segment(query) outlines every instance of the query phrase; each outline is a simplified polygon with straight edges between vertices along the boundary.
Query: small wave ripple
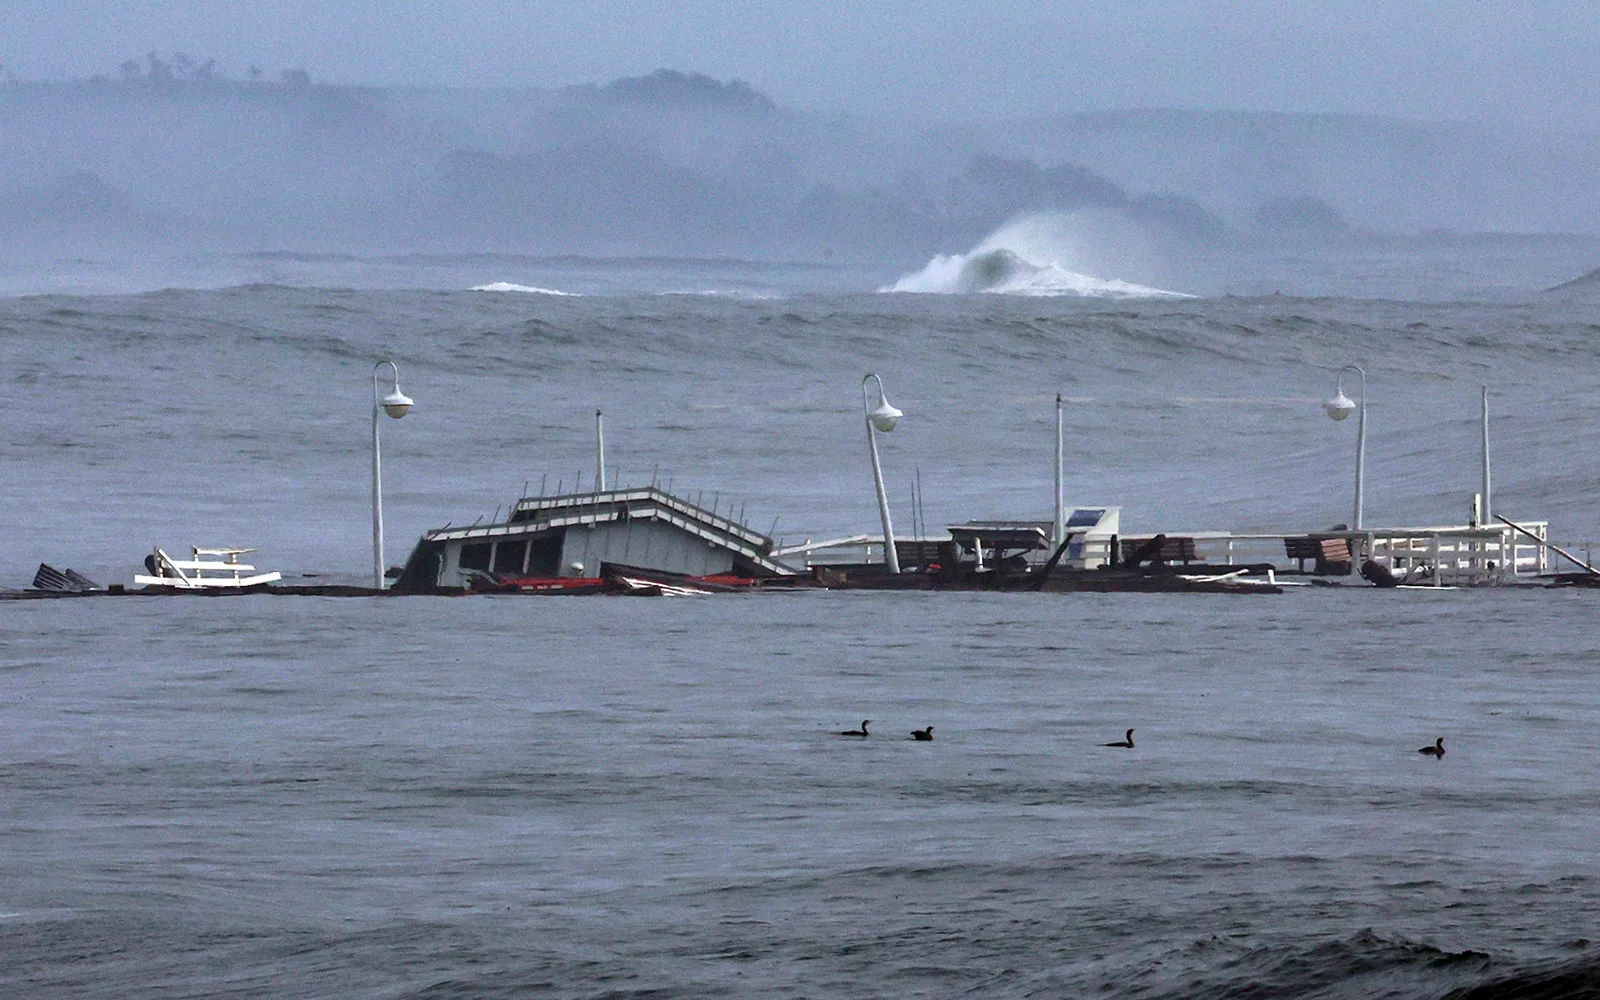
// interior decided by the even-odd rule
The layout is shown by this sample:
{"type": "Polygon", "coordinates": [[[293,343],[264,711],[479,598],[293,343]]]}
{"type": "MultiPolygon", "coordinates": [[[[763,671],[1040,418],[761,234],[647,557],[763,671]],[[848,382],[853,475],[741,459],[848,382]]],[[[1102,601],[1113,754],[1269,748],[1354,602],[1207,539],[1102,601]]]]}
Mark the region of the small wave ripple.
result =
{"type": "Polygon", "coordinates": [[[1332,999],[1377,997],[1442,997],[1451,1000],[1548,1000],[1595,996],[1600,989],[1600,957],[1583,938],[1565,944],[1575,956],[1528,964],[1472,949],[1450,950],[1428,943],[1365,929],[1348,936],[1311,943],[1287,943],[1244,948],[1222,937],[1209,937],[1150,961],[1142,968],[1121,970],[1118,974],[1128,988],[1120,995],[1164,1000],[1169,997],[1202,1000],[1242,997],[1303,997],[1332,999]]]}

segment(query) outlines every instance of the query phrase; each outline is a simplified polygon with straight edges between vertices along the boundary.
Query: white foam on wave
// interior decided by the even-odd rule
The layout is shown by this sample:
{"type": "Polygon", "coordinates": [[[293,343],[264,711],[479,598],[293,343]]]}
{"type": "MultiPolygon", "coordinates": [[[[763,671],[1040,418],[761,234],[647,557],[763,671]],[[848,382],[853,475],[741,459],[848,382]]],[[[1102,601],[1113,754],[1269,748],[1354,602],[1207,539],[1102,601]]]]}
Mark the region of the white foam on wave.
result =
{"type": "Polygon", "coordinates": [[[782,298],[782,294],[777,292],[733,289],[704,289],[698,290],[670,289],[656,294],[663,296],[724,298],[753,301],[764,301],[782,298]]]}
{"type": "Polygon", "coordinates": [[[472,287],[471,291],[492,292],[512,292],[569,297],[577,294],[554,289],[519,284],[508,282],[495,282],[472,287]]]}
{"type": "Polygon", "coordinates": [[[930,294],[988,293],[1033,296],[1070,296],[1120,298],[1190,298],[1188,294],[1120,280],[1097,278],[1076,269],[1076,259],[1083,257],[1082,240],[1073,233],[1077,219],[1063,216],[1036,216],[1009,223],[964,254],[939,254],[920,270],[907,275],[879,291],[930,294]]]}

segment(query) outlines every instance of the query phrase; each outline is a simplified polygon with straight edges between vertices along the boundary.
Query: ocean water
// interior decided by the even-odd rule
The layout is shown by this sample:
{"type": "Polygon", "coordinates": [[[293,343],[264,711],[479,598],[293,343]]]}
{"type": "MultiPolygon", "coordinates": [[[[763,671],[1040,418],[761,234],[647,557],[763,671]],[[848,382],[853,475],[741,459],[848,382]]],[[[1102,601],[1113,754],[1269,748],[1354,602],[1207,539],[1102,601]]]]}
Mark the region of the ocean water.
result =
{"type": "MultiPolygon", "coordinates": [[[[0,994],[31,997],[993,996],[1256,997],[1586,996],[1600,992],[1596,662],[1593,591],[1390,592],[1350,588],[1270,596],[777,593],[708,598],[108,599],[0,602],[0,994]],[[1442,735],[1448,754],[1435,762],[1414,751],[1442,735]],[[1101,747],[1133,726],[1135,749],[1101,747]],[[872,718],[868,740],[835,735],[872,718]]],[[[1326,261],[1302,295],[1204,295],[1191,299],[876,292],[898,275],[734,262],[299,259],[205,262],[143,290],[90,287],[72,267],[0,301],[0,373],[10,391],[0,421],[0,586],[23,587],[40,561],[125,583],[150,546],[247,545],[292,581],[359,581],[369,563],[370,398],[373,363],[393,357],[415,410],[382,426],[390,563],[426,528],[487,518],[524,492],[593,480],[593,410],[604,408],[613,480],[664,483],[794,542],[876,529],[858,400],[862,374],[877,370],[906,419],[881,444],[897,524],[907,527],[919,477],[929,530],[970,517],[1041,517],[1049,511],[1055,392],[1067,395],[1068,497],[1124,506],[1124,530],[1314,529],[1349,518],[1355,429],[1321,414],[1342,364],[1364,365],[1370,406],[1366,509],[1370,523],[1459,522],[1477,482],[1479,386],[1493,391],[1495,507],[1581,549],[1600,533],[1591,491],[1600,459],[1600,311],[1585,296],[1538,291],[1587,268],[1552,251],[1485,285],[1485,258],[1390,262],[1396,293],[1362,295],[1360,262],[1326,261]]]]}

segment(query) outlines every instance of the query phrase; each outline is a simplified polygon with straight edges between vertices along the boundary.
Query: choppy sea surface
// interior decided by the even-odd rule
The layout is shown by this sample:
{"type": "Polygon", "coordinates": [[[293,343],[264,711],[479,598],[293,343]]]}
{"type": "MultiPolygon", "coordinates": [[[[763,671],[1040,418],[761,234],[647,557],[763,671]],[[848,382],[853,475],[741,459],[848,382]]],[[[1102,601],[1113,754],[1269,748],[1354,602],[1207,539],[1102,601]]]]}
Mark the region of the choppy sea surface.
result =
{"type": "MultiPolygon", "coordinates": [[[[710,598],[109,599],[0,603],[0,994],[31,997],[991,996],[1224,997],[1558,997],[1600,993],[1595,591],[1379,591],[1351,588],[1269,596],[782,593],[710,598]],[[1134,726],[1134,749],[1103,747],[1134,726]],[[836,735],[871,718],[867,740],[836,735]],[[1415,753],[1443,735],[1443,760],[1415,753]]],[[[1345,363],[1367,369],[1369,524],[1459,523],[1478,485],[1479,386],[1491,386],[1496,507],[1583,551],[1600,533],[1592,486],[1600,466],[1600,308],[1591,294],[1541,291],[1600,263],[1569,246],[1489,285],[1485,259],[1389,261],[1390,292],[1363,295],[1364,261],[1307,262],[1307,292],[1163,298],[881,293],[898,275],[730,262],[379,261],[269,256],[245,284],[179,274],[144,291],[71,289],[11,273],[0,307],[0,587],[25,587],[39,561],[125,583],[150,546],[246,545],[293,582],[359,580],[368,564],[372,365],[393,357],[414,412],[382,426],[390,563],[426,528],[488,517],[523,493],[593,482],[593,410],[605,410],[612,481],[665,483],[790,541],[876,530],[860,410],[861,375],[876,370],[906,418],[881,444],[897,524],[907,525],[919,477],[928,530],[971,517],[1044,517],[1049,511],[1055,392],[1067,395],[1067,492],[1073,502],[1122,504],[1124,530],[1319,529],[1350,517],[1355,428],[1320,411],[1345,363]]]]}

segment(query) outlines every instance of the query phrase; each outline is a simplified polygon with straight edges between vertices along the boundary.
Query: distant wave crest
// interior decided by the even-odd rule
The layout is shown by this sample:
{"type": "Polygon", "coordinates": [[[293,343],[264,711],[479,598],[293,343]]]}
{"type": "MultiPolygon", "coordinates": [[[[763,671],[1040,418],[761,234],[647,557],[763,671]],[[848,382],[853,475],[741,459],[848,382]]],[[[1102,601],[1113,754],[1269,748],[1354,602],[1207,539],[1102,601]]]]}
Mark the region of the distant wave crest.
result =
{"type": "Polygon", "coordinates": [[[948,294],[988,293],[1037,296],[1072,296],[1118,298],[1189,298],[1187,294],[1115,279],[1100,279],[1063,265],[1062,259],[1074,260],[1082,250],[1081,220],[1071,216],[1047,215],[1016,220],[992,234],[966,254],[939,254],[919,271],[904,276],[881,292],[948,294]]]}
{"type": "Polygon", "coordinates": [[[513,292],[557,296],[573,296],[577,294],[559,290],[506,282],[495,282],[472,287],[471,291],[492,292],[513,292]]]}
{"type": "Polygon", "coordinates": [[[1547,292],[1557,293],[1564,292],[1600,292],[1600,268],[1596,268],[1578,277],[1544,290],[1547,292]]]}
{"type": "Polygon", "coordinates": [[[731,289],[716,289],[688,290],[679,289],[663,291],[657,294],[665,296],[724,298],[753,301],[775,300],[784,297],[781,293],[774,291],[731,289]]]}

